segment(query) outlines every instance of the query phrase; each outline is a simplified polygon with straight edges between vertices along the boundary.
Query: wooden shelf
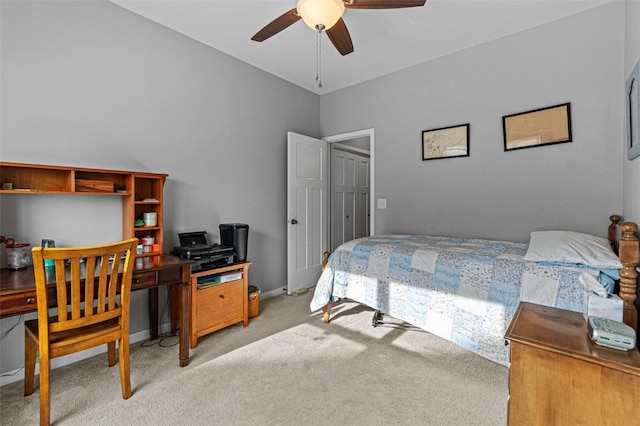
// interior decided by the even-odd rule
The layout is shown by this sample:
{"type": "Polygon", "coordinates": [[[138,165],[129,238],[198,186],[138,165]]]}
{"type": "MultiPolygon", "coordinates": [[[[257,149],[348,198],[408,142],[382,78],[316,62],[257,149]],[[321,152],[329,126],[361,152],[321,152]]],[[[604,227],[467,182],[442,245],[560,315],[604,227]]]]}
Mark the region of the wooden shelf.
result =
{"type": "Polygon", "coordinates": [[[25,195],[45,195],[43,194],[52,195],[79,195],[102,196],[124,196],[131,195],[128,193],[122,193],[116,192],[110,193],[98,192],[68,191],[52,191],[19,189],[17,190],[0,190],[0,194],[25,195]]]}
{"type": "Polygon", "coordinates": [[[158,230],[161,228],[158,226],[151,226],[147,227],[135,227],[135,231],[137,232],[150,231],[158,230]]]}
{"type": "Polygon", "coordinates": [[[0,194],[23,195],[55,194],[59,195],[122,196],[123,216],[123,239],[131,238],[144,232],[155,240],[158,249],[137,256],[146,257],[163,254],[163,189],[167,174],[115,170],[5,162],[0,162],[0,183],[5,184],[10,183],[14,189],[1,189],[0,194]],[[135,227],[135,219],[142,219],[144,213],[157,212],[157,226],[135,227]]]}

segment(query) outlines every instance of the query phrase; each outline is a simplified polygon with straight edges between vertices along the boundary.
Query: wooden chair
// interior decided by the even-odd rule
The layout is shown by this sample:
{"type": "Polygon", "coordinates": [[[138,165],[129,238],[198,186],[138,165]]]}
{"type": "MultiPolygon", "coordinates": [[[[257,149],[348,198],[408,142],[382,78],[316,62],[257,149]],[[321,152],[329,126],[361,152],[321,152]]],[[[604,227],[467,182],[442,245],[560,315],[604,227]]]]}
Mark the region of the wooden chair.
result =
{"type": "Polygon", "coordinates": [[[50,417],[50,359],[83,350],[107,343],[109,367],[116,364],[115,342],[118,341],[118,355],[122,396],[127,400],[131,395],[129,356],[129,322],[131,285],[137,239],[133,238],[128,240],[104,245],[72,248],[48,248],[36,247],[32,248],[37,298],[37,319],[25,321],[25,396],[33,393],[36,354],[40,355],[40,425],[48,425],[50,417]],[[57,316],[49,316],[49,308],[57,306],[57,316]],[[45,268],[44,259],[53,261],[54,265],[45,268]],[[84,276],[96,278],[85,280],[84,276]],[[116,299],[119,292],[119,303],[116,299]]]}

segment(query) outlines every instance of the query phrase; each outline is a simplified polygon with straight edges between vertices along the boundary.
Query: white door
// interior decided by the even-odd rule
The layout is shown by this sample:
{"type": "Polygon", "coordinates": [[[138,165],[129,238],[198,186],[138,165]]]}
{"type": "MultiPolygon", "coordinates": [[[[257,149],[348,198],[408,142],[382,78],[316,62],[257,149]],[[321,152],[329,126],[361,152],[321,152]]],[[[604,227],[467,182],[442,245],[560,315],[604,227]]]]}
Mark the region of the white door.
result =
{"type": "Polygon", "coordinates": [[[369,235],[369,156],[335,147],[331,148],[331,203],[332,207],[331,226],[332,237],[331,241],[332,251],[341,244],[351,240],[369,235]]]}
{"type": "Polygon", "coordinates": [[[328,180],[328,165],[327,142],[288,131],[287,140],[288,150],[287,195],[287,293],[290,294],[298,290],[315,286],[320,275],[323,252],[327,250],[328,210],[327,206],[328,180]]]}

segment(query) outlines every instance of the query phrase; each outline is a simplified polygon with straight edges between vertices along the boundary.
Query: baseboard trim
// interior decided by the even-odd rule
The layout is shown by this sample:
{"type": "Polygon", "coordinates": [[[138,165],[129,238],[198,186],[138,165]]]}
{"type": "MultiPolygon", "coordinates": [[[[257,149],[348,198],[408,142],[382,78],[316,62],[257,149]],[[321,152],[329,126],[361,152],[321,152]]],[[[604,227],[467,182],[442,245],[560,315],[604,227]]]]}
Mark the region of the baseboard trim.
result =
{"type": "MultiPolygon", "coordinates": [[[[100,345],[100,346],[88,349],[83,351],[53,359],[51,361],[51,368],[54,369],[64,366],[98,355],[106,353],[106,345],[100,345]]],[[[4,372],[0,376],[0,386],[24,380],[24,367],[4,372]]],[[[130,344],[136,343],[150,339],[150,330],[144,330],[130,335],[130,344]]],[[[281,289],[277,289],[261,294],[262,300],[281,295],[286,294],[286,290],[281,289]]],[[[170,333],[170,323],[166,323],[161,326],[160,333],[170,333]]],[[[39,375],[39,359],[36,364],[36,369],[35,374],[39,375]]]]}
{"type": "MultiPolygon", "coordinates": [[[[51,368],[54,369],[64,366],[101,354],[106,353],[107,349],[106,345],[101,345],[83,351],[53,359],[51,361],[51,368]]],[[[24,380],[24,367],[21,368],[5,372],[0,376],[0,386],[24,380]]],[[[150,337],[150,330],[144,330],[130,335],[130,344],[136,343],[142,341],[148,340],[150,337]]],[[[170,330],[170,325],[168,322],[161,327],[161,333],[168,333],[170,330]]],[[[36,364],[36,369],[35,374],[39,375],[39,359],[36,364]]]]}
{"type": "Polygon", "coordinates": [[[283,289],[276,289],[265,293],[261,293],[261,299],[264,300],[273,297],[279,296],[285,294],[286,294],[286,289],[282,288],[283,289]]]}

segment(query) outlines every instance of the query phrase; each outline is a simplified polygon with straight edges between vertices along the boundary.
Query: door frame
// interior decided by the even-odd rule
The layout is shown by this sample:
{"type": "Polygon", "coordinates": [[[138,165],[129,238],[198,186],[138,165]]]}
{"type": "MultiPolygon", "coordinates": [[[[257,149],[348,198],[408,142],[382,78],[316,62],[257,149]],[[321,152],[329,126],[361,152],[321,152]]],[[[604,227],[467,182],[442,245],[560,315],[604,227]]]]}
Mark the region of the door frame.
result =
{"type": "MultiPolygon", "coordinates": [[[[370,165],[369,173],[370,185],[370,224],[369,235],[375,235],[375,180],[375,132],[373,127],[368,129],[361,130],[330,136],[321,138],[330,144],[365,137],[369,137],[370,165]]],[[[330,248],[333,244],[333,225],[330,213],[332,206],[332,197],[329,195],[328,214],[329,223],[327,227],[328,237],[328,244],[330,248]]],[[[332,164],[329,162],[329,169],[331,170],[332,164]]],[[[331,179],[331,173],[329,173],[329,180],[331,179]]],[[[329,181],[329,188],[331,187],[331,181],[329,181]]]]}

